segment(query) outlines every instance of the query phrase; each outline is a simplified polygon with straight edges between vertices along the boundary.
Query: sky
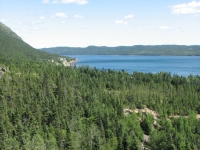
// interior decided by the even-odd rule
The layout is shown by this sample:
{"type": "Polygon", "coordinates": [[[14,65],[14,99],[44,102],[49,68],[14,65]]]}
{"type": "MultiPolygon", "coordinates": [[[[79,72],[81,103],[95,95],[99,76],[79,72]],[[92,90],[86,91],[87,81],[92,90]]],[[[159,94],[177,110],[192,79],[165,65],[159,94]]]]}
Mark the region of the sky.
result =
{"type": "Polygon", "coordinates": [[[36,48],[44,48],[60,46],[79,47],[86,47],[91,45],[98,46],[121,46],[144,45],[161,45],[165,44],[188,45],[200,45],[200,0],[0,0],[0,21],[9,27],[21,37],[27,43],[36,48]]]}

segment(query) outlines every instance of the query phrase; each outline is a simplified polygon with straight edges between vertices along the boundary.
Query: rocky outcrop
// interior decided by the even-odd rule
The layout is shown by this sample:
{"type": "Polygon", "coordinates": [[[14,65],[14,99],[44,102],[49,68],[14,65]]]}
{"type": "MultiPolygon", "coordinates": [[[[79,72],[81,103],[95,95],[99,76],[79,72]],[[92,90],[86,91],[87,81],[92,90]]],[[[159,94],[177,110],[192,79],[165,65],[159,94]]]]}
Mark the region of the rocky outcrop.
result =
{"type": "Polygon", "coordinates": [[[0,67],[0,78],[3,76],[6,71],[6,68],[4,68],[0,67]]]}
{"type": "Polygon", "coordinates": [[[5,73],[6,71],[6,69],[5,68],[1,68],[1,71],[5,73]]]}
{"type": "Polygon", "coordinates": [[[74,66],[72,64],[76,63],[77,61],[78,60],[73,60],[68,62],[67,60],[63,60],[62,63],[64,66],[74,66]]]}
{"type": "Polygon", "coordinates": [[[126,116],[132,113],[134,111],[128,108],[126,108],[122,111],[124,111],[124,115],[126,116]]]}
{"type": "Polygon", "coordinates": [[[143,108],[145,109],[135,109],[134,112],[137,113],[142,112],[143,113],[147,113],[153,115],[153,116],[156,121],[159,117],[160,119],[160,115],[156,112],[155,111],[148,108],[143,108]]]}

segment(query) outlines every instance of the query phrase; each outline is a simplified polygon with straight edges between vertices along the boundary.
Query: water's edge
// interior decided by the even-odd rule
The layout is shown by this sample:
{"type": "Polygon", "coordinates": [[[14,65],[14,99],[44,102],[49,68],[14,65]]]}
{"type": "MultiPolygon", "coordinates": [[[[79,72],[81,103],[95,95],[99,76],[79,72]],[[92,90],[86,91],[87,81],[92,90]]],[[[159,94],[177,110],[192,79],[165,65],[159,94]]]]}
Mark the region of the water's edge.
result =
{"type": "Polygon", "coordinates": [[[123,70],[129,73],[132,73],[136,71],[138,72],[151,73],[165,72],[169,72],[173,75],[174,74],[185,76],[189,76],[190,74],[195,75],[200,75],[200,63],[200,56],[149,56],[117,55],[67,55],[67,56],[75,58],[79,61],[75,63],[78,66],[90,66],[88,67],[93,68],[95,67],[101,70],[102,69],[110,69],[118,71],[122,71],[123,70]]]}

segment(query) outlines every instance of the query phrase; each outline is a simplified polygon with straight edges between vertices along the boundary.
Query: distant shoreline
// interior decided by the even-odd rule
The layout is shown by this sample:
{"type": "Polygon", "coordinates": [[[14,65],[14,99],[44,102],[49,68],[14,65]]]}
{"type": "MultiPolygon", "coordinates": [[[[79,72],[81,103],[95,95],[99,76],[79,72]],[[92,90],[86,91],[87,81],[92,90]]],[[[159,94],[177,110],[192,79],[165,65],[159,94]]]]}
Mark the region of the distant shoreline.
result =
{"type": "Polygon", "coordinates": [[[58,47],[46,48],[40,49],[40,50],[51,53],[62,55],[129,55],[148,56],[200,56],[200,45],[193,45],[189,46],[181,45],[163,45],[149,46],[141,45],[138,45],[134,46],[129,46],[109,47],[103,47],[93,46],[89,46],[85,48],[75,47],[58,47]]]}
{"type": "Polygon", "coordinates": [[[118,54],[120,55],[112,54],[59,54],[62,56],[78,55],[84,55],[82,56],[86,55],[90,56],[99,55],[114,56],[192,56],[190,57],[195,56],[200,56],[200,55],[141,55],[135,54],[137,55],[127,54],[118,54]]]}

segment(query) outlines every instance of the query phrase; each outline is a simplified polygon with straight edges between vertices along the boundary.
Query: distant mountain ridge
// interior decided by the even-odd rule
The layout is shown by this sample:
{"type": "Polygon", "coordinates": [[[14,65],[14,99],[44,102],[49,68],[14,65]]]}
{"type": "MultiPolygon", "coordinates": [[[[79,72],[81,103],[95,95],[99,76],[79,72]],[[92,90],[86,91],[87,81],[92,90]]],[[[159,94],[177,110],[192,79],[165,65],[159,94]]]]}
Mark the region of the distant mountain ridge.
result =
{"type": "Polygon", "coordinates": [[[58,47],[46,48],[40,49],[43,51],[56,54],[63,55],[146,55],[165,56],[163,55],[172,56],[200,56],[200,45],[193,45],[189,46],[183,45],[153,45],[155,46],[147,45],[136,45],[134,46],[124,46],[112,47],[100,46],[102,47],[94,46],[89,46],[85,48],[75,47],[58,47]]]}

